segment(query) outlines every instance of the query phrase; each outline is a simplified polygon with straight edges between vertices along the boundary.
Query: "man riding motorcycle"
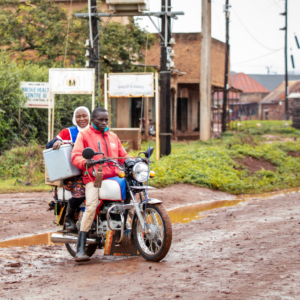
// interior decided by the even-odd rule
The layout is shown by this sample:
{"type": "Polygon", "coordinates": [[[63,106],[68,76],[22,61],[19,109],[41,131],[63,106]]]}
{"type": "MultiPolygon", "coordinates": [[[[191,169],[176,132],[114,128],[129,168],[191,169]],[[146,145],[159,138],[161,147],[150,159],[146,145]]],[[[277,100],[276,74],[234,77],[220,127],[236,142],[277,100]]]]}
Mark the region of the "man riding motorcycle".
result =
{"type": "MultiPolygon", "coordinates": [[[[128,156],[128,155],[117,136],[107,128],[109,116],[107,109],[101,108],[96,108],[92,113],[91,126],[87,129],[79,133],[71,157],[72,164],[83,171],[83,181],[86,187],[86,206],[81,223],[77,246],[77,253],[75,257],[75,261],[87,261],[91,258],[85,253],[85,248],[87,235],[92,225],[98,204],[99,196],[99,188],[94,186],[96,173],[98,172],[99,165],[92,167],[89,160],[83,159],[82,152],[85,148],[90,147],[96,151],[103,152],[105,157],[124,157],[124,159],[114,159],[123,163],[128,156]],[[100,149],[98,149],[98,145],[100,145],[100,149]]],[[[110,163],[105,163],[103,166],[103,179],[105,179],[117,176],[118,169],[110,163]]],[[[102,158],[102,155],[98,155],[93,158],[96,160],[102,158]]]]}

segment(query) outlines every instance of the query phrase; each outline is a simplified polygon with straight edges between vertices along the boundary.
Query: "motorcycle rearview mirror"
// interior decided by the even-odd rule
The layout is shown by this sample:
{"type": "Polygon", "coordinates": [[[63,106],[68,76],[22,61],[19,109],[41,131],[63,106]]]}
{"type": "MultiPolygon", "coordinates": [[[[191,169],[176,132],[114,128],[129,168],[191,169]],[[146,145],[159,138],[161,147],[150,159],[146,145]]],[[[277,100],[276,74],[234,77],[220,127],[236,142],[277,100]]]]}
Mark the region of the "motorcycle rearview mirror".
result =
{"type": "Polygon", "coordinates": [[[85,148],[82,153],[82,156],[86,159],[92,159],[96,154],[92,148],[88,147],[89,148],[85,148]]]}
{"type": "Polygon", "coordinates": [[[144,153],[146,158],[150,158],[154,151],[154,148],[153,147],[149,147],[144,153]]]}

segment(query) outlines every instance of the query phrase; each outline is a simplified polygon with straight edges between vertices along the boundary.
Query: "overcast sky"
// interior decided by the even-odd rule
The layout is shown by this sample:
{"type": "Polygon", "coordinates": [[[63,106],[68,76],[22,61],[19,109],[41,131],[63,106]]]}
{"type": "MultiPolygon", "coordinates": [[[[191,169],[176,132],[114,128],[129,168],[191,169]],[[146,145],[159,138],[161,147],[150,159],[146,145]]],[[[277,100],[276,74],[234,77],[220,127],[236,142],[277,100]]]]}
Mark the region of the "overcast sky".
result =
{"type": "MultiPolygon", "coordinates": [[[[285,26],[285,17],[278,14],[284,12],[285,0],[228,0],[231,7],[229,31],[230,36],[231,58],[231,70],[237,72],[242,72],[250,74],[267,74],[267,67],[269,67],[271,73],[284,74],[284,32],[278,29],[285,26]]],[[[201,0],[172,0],[172,11],[183,11],[186,16],[179,16],[177,20],[172,21],[173,32],[201,32],[201,0]]],[[[293,71],[300,75],[300,49],[297,48],[294,36],[295,32],[300,43],[300,0],[288,0],[288,46],[289,50],[288,65],[289,71],[293,71]],[[293,53],[295,62],[295,69],[292,69],[290,54],[293,53]]],[[[222,10],[226,0],[212,0],[212,37],[225,42],[225,15],[222,10]]],[[[147,17],[143,17],[142,20],[138,20],[139,25],[150,32],[158,32],[147,17]]],[[[161,8],[161,0],[150,0],[150,11],[159,11],[161,8]]],[[[153,17],[154,21],[157,22],[157,18],[153,17]]]]}

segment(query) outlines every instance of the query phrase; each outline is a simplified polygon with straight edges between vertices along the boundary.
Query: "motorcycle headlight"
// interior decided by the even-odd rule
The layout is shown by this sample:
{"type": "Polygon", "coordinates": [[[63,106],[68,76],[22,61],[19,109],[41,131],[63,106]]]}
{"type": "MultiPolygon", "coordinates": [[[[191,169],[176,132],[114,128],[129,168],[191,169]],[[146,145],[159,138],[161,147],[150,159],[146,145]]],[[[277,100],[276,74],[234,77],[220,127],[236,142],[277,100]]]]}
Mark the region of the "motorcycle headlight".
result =
{"type": "Polygon", "coordinates": [[[149,170],[148,165],[142,162],[139,162],[135,164],[133,168],[133,177],[139,182],[146,182],[149,177],[149,170]]]}

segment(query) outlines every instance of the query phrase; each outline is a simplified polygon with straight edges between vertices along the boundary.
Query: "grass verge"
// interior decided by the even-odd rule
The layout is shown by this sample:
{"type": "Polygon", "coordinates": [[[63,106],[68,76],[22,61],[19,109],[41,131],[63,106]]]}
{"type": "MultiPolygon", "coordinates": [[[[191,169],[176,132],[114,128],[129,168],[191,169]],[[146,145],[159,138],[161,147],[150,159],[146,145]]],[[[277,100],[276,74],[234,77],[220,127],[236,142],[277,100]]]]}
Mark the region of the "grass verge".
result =
{"type": "MultiPolygon", "coordinates": [[[[180,183],[184,183],[206,187],[235,194],[255,194],[291,188],[300,186],[300,158],[289,156],[287,151],[292,151],[300,153],[300,141],[265,143],[261,138],[254,138],[247,142],[248,135],[244,134],[240,135],[230,133],[219,139],[214,139],[207,142],[190,142],[189,145],[182,143],[172,144],[172,154],[156,162],[153,155],[154,164],[150,167],[156,172],[156,177],[151,180],[150,184],[156,187],[164,187],[173,184],[180,183]],[[243,156],[248,156],[268,161],[276,167],[276,171],[274,172],[262,169],[255,173],[243,168],[237,163],[237,159],[245,157],[243,156]]],[[[148,144],[143,144],[144,149],[148,148],[148,144]]]]}
{"type": "Polygon", "coordinates": [[[276,121],[256,120],[250,120],[246,121],[238,122],[240,121],[235,121],[231,123],[231,130],[233,131],[246,133],[249,129],[250,135],[278,135],[284,137],[300,137],[300,131],[292,127],[291,128],[292,121],[276,121]]]}
{"type": "Polygon", "coordinates": [[[3,180],[3,178],[0,182],[0,192],[1,194],[12,193],[16,193],[35,192],[47,192],[51,190],[51,187],[44,184],[44,179],[40,182],[36,182],[34,185],[28,186],[19,183],[15,183],[18,178],[11,178],[9,179],[3,180]]]}

